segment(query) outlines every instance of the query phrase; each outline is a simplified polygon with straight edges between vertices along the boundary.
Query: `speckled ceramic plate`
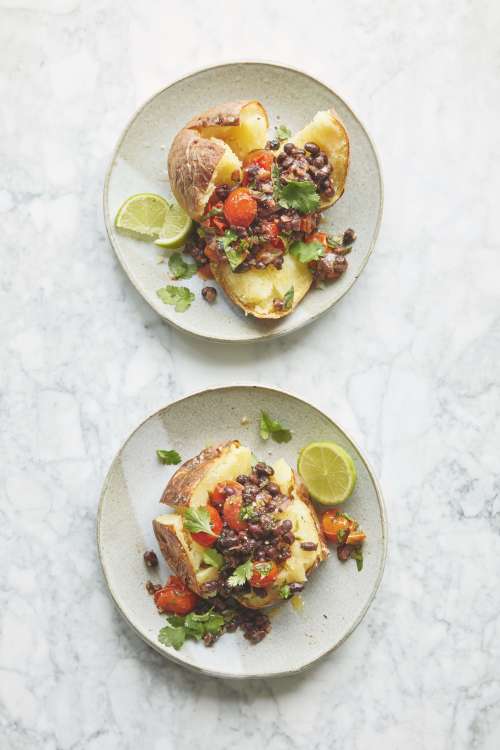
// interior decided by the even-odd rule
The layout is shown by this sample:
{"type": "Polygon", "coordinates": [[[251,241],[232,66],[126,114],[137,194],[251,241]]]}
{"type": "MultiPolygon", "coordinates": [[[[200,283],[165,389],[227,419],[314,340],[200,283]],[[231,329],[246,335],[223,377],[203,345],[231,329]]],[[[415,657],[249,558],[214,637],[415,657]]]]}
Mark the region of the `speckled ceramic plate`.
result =
{"type": "Polygon", "coordinates": [[[250,341],[266,339],[293,331],[312,321],[335,304],[351,287],[362,271],[374,246],[382,214],[382,183],[379,165],[373,145],[364,127],[346,103],[328,87],[306,74],[283,66],[261,63],[233,63],[206,69],[186,77],[160,91],[138,111],[126,128],[116,148],[104,186],[104,215],[109,238],[119,260],[134,286],[163,319],[187,332],[217,341],[250,341]],[[348,271],[336,282],[327,285],[325,289],[311,291],[292,314],[278,321],[263,321],[247,316],[220,293],[216,304],[210,306],[201,298],[202,280],[197,277],[185,282],[197,295],[189,311],[179,313],[159,300],[155,291],[169,283],[167,265],[158,263],[161,250],[153,245],[127,238],[115,232],[114,219],[120,206],[131,195],[143,192],[157,193],[172,199],[166,167],[167,153],[174,136],[191,117],[218,103],[239,98],[258,98],[269,112],[271,127],[281,122],[295,132],[311,121],[316,112],[334,106],[350,133],[351,163],[344,196],[325,215],[324,227],[339,231],[352,226],[359,236],[350,255],[348,271]]]}
{"type": "Polygon", "coordinates": [[[257,386],[230,386],[206,390],[176,401],[146,419],[129,437],[113,461],[103,487],[98,515],[98,547],[106,582],[119,610],[138,635],[163,655],[190,668],[214,675],[234,678],[276,676],[299,672],[341,644],[361,621],[372,601],[381,580],[386,553],[387,528],[383,501],[379,487],[366,461],[352,440],[326,415],[301,399],[274,389],[257,386]],[[236,438],[251,448],[258,457],[272,462],[281,456],[295,466],[299,449],[312,440],[333,440],[345,448],[355,461],[358,481],[354,492],[344,505],[345,510],[359,521],[367,535],[364,551],[364,567],[359,573],[353,560],[340,564],[334,552],[311,577],[303,593],[304,609],[298,612],[287,603],[273,609],[271,634],[256,646],[249,645],[240,632],[225,635],[211,650],[200,643],[188,642],[178,651],[162,646],[157,639],[158,631],[164,624],[144,586],[147,578],[163,583],[170,572],[162,560],[159,571],[152,575],[143,562],[143,551],[157,546],[152,527],[152,518],[167,511],[158,501],[175,468],[159,464],[156,449],[176,449],[185,461],[207,445],[236,438]],[[292,429],[293,437],[287,445],[261,441],[257,425],[262,408],[292,429]],[[248,424],[241,425],[242,417],[248,417],[248,424]]]}

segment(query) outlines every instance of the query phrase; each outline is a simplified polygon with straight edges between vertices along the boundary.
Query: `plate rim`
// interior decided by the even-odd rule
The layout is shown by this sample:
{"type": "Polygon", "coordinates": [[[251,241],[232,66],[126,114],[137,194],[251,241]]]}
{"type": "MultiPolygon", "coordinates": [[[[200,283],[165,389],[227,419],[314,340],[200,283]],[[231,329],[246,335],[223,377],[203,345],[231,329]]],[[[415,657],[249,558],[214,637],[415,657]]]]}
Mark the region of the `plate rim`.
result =
{"type": "Polygon", "coordinates": [[[384,186],[380,158],[374,142],[364,124],[344,97],[339,94],[321,79],[305,70],[283,62],[255,58],[251,60],[228,60],[198,68],[178,77],[150,96],[137,108],[129,119],[119,137],[107,167],[103,186],[102,201],[105,227],[108,239],[118,260],[131,284],[142,298],[159,316],[161,320],[178,330],[195,338],[225,344],[249,344],[273,340],[295,332],[312,323],[338,304],[351,289],[364,270],[373,252],[379,235],[384,206],[384,186]],[[334,301],[325,305],[314,314],[288,330],[280,330],[253,336],[249,338],[221,338],[216,335],[201,333],[186,327],[167,317],[162,310],[145,297],[130,268],[119,248],[119,242],[114,241],[112,228],[113,222],[110,217],[108,196],[111,176],[118,153],[130,129],[142,112],[153,100],[178,83],[208,71],[238,65],[263,65],[287,70],[300,74],[324,87],[340,100],[360,126],[366,136],[373,153],[377,167],[380,196],[376,226],[367,252],[360,269],[339,297],[334,301]]]}
{"type": "Polygon", "coordinates": [[[342,645],[358,627],[366,615],[380,587],[386,564],[388,544],[388,527],[386,506],[380,485],[371,465],[348,432],[319,407],[295,393],[271,386],[257,383],[237,383],[229,385],[216,385],[190,392],[185,395],[171,401],[148,415],[130,432],[113,457],[105,476],[100,494],[96,518],[96,544],[101,569],[108,592],[118,612],[141,640],[165,658],[197,674],[225,679],[239,680],[250,679],[268,679],[301,674],[342,645]],[[312,660],[297,669],[271,672],[267,674],[252,673],[246,674],[229,674],[187,663],[150,640],[134,624],[119,603],[108,578],[101,548],[101,524],[104,500],[110,481],[110,477],[116,462],[131,439],[148,421],[167,409],[193,397],[216,391],[226,391],[236,389],[264,390],[289,397],[313,409],[326,419],[353,445],[364,464],[375,489],[382,527],[382,555],[375,583],[363,608],[351,626],[337,643],[323,651],[312,660]]]}

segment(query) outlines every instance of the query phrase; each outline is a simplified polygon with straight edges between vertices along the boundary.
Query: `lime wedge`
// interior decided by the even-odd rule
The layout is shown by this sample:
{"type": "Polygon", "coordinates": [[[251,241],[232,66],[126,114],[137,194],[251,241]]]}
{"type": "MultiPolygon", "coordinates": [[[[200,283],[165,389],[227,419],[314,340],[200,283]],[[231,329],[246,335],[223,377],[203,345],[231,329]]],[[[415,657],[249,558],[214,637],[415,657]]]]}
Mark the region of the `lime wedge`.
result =
{"type": "Polygon", "coordinates": [[[344,502],[353,491],[356,481],[356,470],[353,460],[343,448],[332,442],[313,442],[304,447],[299,454],[298,463],[298,471],[312,497],[320,503],[326,505],[333,505],[344,502]]]}
{"type": "Polygon", "coordinates": [[[167,201],[159,195],[145,193],[135,195],[126,200],[119,210],[115,220],[115,225],[118,231],[134,238],[144,240],[152,240],[159,237],[169,208],[167,201]]]}
{"type": "Polygon", "coordinates": [[[179,205],[175,204],[169,206],[165,216],[164,224],[162,226],[159,238],[155,240],[155,244],[161,247],[168,248],[178,248],[185,244],[185,242],[192,228],[193,223],[190,218],[179,205]]]}

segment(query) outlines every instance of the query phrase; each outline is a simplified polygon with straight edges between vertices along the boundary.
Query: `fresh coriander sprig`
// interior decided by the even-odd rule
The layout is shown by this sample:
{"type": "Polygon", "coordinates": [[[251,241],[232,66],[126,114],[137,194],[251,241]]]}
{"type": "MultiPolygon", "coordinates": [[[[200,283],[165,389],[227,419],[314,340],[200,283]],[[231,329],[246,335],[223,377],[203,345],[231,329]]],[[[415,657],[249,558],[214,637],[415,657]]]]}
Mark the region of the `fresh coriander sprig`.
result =
{"type": "Polygon", "coordinates": [[[159,461],[163,464],[170,465],[175,465],[180,463],[182,459],[180,455],[177,451],[173,450],[165,450],[157,449],[156,453],[159,461]]]}
{"type": "Polygon", "coordinates": [[[267,412],[261,410],[261,415],[259,427],[260,435],[263,440],[268,440],[270,436],[275,442],[281,443],[290,441],[292,437],[291,431],[277,420],[272,418],[267,412]]]}

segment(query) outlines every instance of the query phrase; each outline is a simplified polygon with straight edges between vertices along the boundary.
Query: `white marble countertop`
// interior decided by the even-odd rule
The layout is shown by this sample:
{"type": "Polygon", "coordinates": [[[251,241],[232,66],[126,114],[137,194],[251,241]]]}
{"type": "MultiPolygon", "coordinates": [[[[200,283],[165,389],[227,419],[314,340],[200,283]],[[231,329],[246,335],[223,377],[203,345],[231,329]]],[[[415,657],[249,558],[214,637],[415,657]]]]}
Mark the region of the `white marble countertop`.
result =
{"type": "Polygon", "coordinates": [[[500,633],[499,366],[499,248],[496,236],[500,182],[499,118],[500,8],[494,1],[473,4],[465,0],[413,3],[256,1],[249,3],[160,1],[0,0],[0,89],[3,104],[0,119],[0,223],[2,234],[2,300],[0,565],[0,745],[7,750],[100,750],[184,747],[303,749],[496,750],[500,745],[500,633]],[[107,594],[96,555],[95,523],[98,495],[106,469],[121,442],[143,417],[181,394],[210,384],[252,381],[285,387],[314,401],[343,425],[369,454],[385,492],[390,524],[389,558],[381,589],[363,624],[339,650],[301,677],[239,684],[197,677],[167,662],[139,641],[118,615],[107,594]],[[102,179],[115,141],[132,111],[148,96],[186,71],[223,60],[265,58],[307,68],[345,96],[367,126],[379,149],[385,181],[385,214],[377,248],[360,281],[331,313],[301,332],[265,346],[217,346],[186,337],[165,326],[135,292],[117,264],[104,232],[101,208],[102,179]]]}

